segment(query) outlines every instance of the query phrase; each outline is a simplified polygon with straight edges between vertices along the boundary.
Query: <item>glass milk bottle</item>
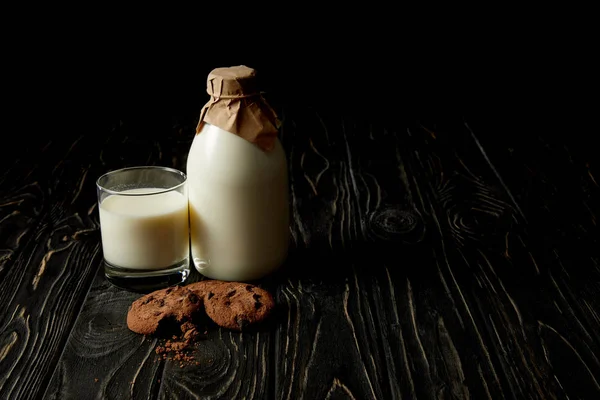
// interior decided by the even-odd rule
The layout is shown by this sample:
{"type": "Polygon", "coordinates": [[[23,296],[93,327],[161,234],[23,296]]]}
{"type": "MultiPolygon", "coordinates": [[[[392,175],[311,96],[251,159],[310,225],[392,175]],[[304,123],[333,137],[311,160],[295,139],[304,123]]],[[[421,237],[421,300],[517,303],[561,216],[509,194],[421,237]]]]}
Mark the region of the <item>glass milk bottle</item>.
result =
{"type": "Polygon", "coordinates": [[[188,154],[187,168],[192,260],[197,270],[208,278],[229,281],[251,281],[264,277],[278,268],[286,258],[289,244],[289,213],[287,160],[282,146],[277,136],[279,124],[275,113],[258,91],[255,70],[244,66],[213,69],[207,78],[207,91],[211,98],[202,110],[196,133],[188,154]]]}

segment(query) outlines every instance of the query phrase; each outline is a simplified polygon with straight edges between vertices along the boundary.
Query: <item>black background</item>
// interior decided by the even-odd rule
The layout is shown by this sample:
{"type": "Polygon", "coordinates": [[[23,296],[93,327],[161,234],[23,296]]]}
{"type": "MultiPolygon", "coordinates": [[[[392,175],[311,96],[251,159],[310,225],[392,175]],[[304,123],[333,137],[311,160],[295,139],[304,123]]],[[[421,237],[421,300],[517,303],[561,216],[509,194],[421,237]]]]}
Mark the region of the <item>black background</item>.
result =
{"type": "MultiPolygon", "coordinates": [[[[536,135],[562,135],[565,140],[585,147],[593,138],[594,118],[598,105],[595,51],[592,26],[586,22],[586,10],[472,10],[459,19],[443,13],[403,13],[389,9],[361,10],[351,18],[343,13],[332,15],[272,8],[269,15],[245,15],[241,11],[234,17],[220,9],[228,19],[211,20],[215,11],[164,13],[160,10],[75,10],[72,16],[57,9],[18,17],[24,22],[6,38],[4,72],[5,132],[13,141],[30,143],[32,136],[74,138],[91,130],[101,135],[106,126],[127,118],[162,125],[174,119],[195,119],[208,97],[205,91],[206,77],[212,68],[243,64],[256,69],[268,98],[277,105],[318,108],[322,112],[349,116],[401,129],[415,121],[460,118],[479,128],[479,136],[490,141],[502,139],[523,140],[536,135]]],[[[161,134],[158,129],[147,134],[161,134]]]]}

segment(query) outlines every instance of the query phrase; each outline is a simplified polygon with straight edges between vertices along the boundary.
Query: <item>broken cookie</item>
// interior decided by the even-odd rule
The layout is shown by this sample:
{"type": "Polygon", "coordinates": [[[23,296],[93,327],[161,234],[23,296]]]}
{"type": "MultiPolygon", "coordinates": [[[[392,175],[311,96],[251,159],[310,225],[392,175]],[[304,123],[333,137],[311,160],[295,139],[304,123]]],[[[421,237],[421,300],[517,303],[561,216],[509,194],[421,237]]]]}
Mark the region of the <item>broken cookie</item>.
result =
{"type": "Polygon", "coordinates": [[[192,320],[194,315],[202,310],[202,300],[196,293],[184,287],[174,286],[168,288],[159,290],[145,295],[133,302],[127,314],[127,327],[134,332],[145,335],[149,335],[157,333],[161,324],[174,321],[181,324],[192,320]]]}

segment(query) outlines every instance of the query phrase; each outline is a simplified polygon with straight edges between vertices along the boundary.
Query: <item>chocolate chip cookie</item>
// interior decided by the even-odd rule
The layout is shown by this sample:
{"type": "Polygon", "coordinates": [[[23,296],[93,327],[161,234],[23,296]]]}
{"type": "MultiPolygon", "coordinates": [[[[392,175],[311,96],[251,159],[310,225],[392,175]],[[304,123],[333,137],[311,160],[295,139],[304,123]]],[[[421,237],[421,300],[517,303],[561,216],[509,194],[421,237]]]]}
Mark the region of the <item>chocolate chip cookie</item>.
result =
{"type": "Polygon", "coordinates": [[[187,321],[191,321],[196,313],[202,310],[202,299],[193,291],[185,287],[175,286],[156,291],[145,295],[133,302],[127,314],[127,325],[129,329],[137,333],[145,335],[155,334],[162,323],[167,323],[170,321],[175,321],[181,324],[187,321]]]}
{"type": "Polygon", "coordinates": [[[204,294],[204,307],[207,315],[218,325],[225,328],[239,331],[252,325],[262,321],[271,313],[275,305],[272,295],[267,291],[255,285],[238,282],[207,281],[209,282],[199,286],[204,294]]]}

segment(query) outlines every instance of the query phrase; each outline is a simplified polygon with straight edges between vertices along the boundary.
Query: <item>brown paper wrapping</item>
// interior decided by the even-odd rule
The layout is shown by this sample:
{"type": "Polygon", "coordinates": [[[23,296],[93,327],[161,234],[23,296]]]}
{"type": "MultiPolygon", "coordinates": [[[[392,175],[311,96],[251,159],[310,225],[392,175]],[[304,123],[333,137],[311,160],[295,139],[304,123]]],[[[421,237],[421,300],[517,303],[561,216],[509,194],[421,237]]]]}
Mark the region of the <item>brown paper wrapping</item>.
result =
{"type": "Polygon", "coordinates": [[[200,133],[204,122],[211,124],[231,133],[239,136],[258,146],[264,151],[270,151],[274,147],[280,125],[276,114],[263,97],[258,89],[255,69],[241,65],[232,67],[218,68],[211,71],[207,79],[207,92],[211,97],[202,109],[196,130],[196,134],[200,133]]]}

